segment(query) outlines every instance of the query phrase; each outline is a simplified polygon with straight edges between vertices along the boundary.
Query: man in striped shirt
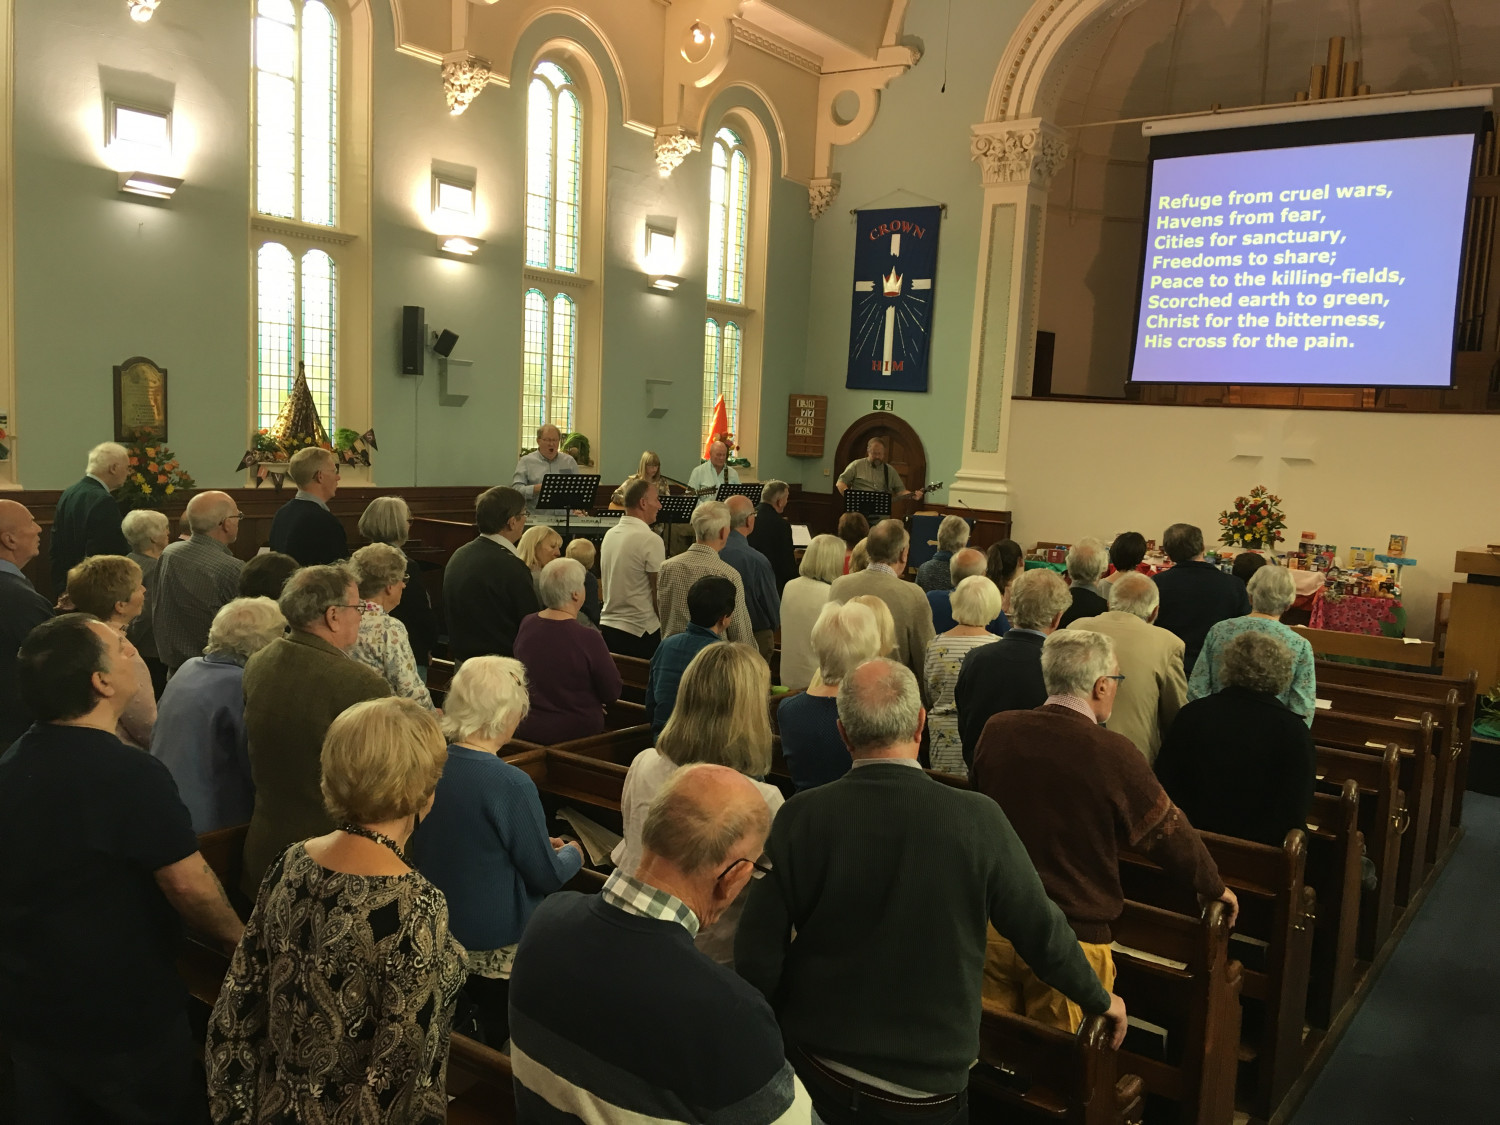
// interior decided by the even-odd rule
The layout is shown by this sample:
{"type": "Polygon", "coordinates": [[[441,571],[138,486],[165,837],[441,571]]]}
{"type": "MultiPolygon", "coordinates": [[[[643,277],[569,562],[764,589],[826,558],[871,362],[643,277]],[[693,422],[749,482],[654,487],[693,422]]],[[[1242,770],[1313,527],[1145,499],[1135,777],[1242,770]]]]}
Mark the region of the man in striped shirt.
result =
{"type": "Polygon", "coordinates": [[[787,1061],[775,1016],[760,992],[697,950],[692,942],[700,927],[714,922],[750,882],[766,871],[762,853],[771,820],[764,800],[749,779],[726,767],[696,763],[675,772],[651,804],[642,831],[643,858],[635,872],[616,871],[597,897],[564,891],[548,897],[532,917],[518,948],[510,988],[511,1058],[520,1125],[580,1125],[584,1122],[669,1122],[687,1125],[807,1125],[812,1102],[787,1061]]]}

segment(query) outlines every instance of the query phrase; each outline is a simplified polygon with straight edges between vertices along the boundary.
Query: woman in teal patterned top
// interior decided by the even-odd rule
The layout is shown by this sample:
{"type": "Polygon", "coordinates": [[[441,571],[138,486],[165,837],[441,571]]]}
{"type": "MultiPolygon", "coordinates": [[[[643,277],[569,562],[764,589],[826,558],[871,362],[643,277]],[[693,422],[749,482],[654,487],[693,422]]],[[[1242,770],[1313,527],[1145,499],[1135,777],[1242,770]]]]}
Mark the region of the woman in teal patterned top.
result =
{"type": "Polygon", "coordinates": [[[1272,635],[1288,647],[1295,659],[1291,686],[1278,698],[1310,727],[1316,708],[1316,689],[1314,655],[1309,642],[1279,620],[1295,599],[1295,586],[1290,572],[1282,566],[1269,565],[1261,568],[1251,577],[1247,587],[1252,607],[1251,615],[1221,621],[1210,628],[1189,680],[1187,700],[1192,701],[1217,692],[1223,685],[1221,674],[1222,651],[1235,637],[1247,631],[1258,631],[1272,635]]]}

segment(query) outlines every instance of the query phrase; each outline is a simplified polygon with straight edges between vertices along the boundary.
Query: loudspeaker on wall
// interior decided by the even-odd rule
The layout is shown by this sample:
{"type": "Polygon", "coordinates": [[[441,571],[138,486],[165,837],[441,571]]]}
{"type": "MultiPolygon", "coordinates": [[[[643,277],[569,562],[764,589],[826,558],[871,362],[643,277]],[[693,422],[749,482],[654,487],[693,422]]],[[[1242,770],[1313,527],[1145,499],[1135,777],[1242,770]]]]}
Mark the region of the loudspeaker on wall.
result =
{"type": "Polygon", "coordinates": [[[420,306],[404,306],[402,312],[401,356],[401,375],[424,375],[425,359],[425,309],[420,306]]]}

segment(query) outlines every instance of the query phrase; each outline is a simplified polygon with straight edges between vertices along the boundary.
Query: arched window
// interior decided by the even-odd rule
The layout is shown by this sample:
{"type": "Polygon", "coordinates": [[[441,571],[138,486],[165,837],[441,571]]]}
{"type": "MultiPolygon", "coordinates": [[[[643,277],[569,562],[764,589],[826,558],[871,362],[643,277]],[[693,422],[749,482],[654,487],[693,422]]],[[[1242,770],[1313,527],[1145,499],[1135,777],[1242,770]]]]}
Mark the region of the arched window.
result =
{"type": "Polygon", "coordinates": [[[719,322],[711,317],[705,321],[702,432],[704,443],[708,440],[718,397],[723,394],[729,432],[738,438],[742,359],[742,332],[740,326],[732,321],[719,322]]]}
{"type": "Polygon", "coordinates": [[[569,75],[554,61],[542,61],[536,65],[528,89],[528,106],[525,229],[526,265],[572,273],[579,270],[580,209],[582,189],[583,116],[581,104],[569,75]]]}
{"type": "Polygon", "coordinates": [[[750,162],[739,136],[728,127],[719,129],[713,140],[710,185],[708,299],[741,305],[745,300],[749,231],[750,162]]]}
{"type": "Polygon", "coordinates": [[[255,279],[257,316],[254,415],[256,428],[273,425],[294,383],[299,367],[304,371],[322,424],[331,433],[339,423],[339,282],[343,255],[362,262],[364,251],[351,246],[355,235],[340,229],[340,20],[325,0],[256,0],[254,27],[254,89],[255,189],[253,227],[272,236],[257,248],[255,279]]]}
{"type": "Polygon", "coordinates": [[[522,402],[519,436],[521,448],[534,447],[537,428],[546,423],[555,424],[564,435],[572,431],[577,361],[577,309],[574,301],[564,292],[550,298],[539,289],[528,288],[524,296],[523,358],[522,367],[522,402]]]}

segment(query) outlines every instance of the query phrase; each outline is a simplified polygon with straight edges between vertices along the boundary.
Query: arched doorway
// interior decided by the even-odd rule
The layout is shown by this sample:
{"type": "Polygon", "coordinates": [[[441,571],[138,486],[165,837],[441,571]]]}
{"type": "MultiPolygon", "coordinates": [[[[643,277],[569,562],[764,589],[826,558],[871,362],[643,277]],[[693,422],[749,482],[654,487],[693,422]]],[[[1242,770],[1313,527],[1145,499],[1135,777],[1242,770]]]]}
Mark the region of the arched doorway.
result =
{"type": "MultiPolygon", "coordinates": [[[[924,446],[914,429],[897,415],[886,412],[874,412],[859,418],[846,430],[836,446],[834,470],[836,474],[852,461],[864,457],[867,442],[874,437],[883,438],[887,447],[887,460],[900,475],[910,491],[919,488],[927,481],[927,460],[924,446]]],[[[911,501],[893,502],[893,514],[904,517],[912,506],[911,501]]],[[[835,512],[843,512],[842,502],[835,494],[835,512]]]]}

